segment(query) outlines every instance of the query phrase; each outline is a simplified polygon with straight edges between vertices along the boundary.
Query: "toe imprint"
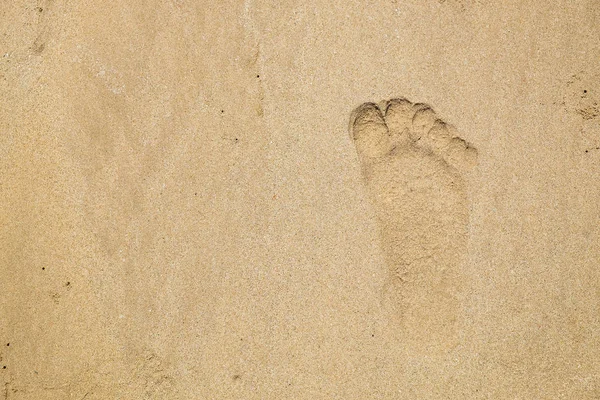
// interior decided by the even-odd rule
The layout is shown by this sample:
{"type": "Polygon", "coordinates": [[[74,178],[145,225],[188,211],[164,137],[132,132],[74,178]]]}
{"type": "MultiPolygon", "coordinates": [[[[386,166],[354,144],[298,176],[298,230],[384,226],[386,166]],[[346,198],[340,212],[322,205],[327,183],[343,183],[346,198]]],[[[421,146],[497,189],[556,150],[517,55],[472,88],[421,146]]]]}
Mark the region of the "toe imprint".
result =
{"type": "Polygon", "coordinates": [[[476,164],[477,152],[473,146],[457,136],[455,129],[440,119],[429,105],[415,104],[402,97],[379,104],[366,103],[357,108],[351,116],[350,132],[358,153],[366,184],[378,218],[382,246],[388,266],[389,278],[383,293],[384,304],[389,313],[393,326],[403,333],[403,341],[412,343],[416,349],[447,350],[456,344],[456,326],[461,307],[460,298],[464,279],[461,272],[461,264],[466,250],[468,215],[466,192],[461,173],[476,164]]]}

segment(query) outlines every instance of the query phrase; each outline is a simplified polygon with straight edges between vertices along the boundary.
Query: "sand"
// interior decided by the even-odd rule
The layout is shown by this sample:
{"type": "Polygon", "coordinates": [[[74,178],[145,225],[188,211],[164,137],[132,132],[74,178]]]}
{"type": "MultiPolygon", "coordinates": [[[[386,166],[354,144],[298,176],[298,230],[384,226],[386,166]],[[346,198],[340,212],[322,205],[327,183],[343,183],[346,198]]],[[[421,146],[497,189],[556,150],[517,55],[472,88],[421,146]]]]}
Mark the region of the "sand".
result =
{"type": "Polygon", "coordinates": [[[557,1],[417,0],[305,2],[150,0],[87,1],[13,0],[0,5],[0,394],[1,400],[204,399],[600,399],[600,41],[600,9],[595,0],[557,1]]]}

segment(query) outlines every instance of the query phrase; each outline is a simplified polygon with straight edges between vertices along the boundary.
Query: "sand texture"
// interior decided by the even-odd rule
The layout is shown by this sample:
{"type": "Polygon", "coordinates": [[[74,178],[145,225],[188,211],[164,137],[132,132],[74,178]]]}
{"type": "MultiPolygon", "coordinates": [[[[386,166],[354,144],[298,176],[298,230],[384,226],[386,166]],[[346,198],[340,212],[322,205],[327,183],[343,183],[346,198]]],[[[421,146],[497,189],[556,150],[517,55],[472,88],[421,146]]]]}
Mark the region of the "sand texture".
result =
{"type": "Polygon", "coordinates": [[[290,399],[600,399],[600,5],[597,0],[519,1],[458,0],[290,1],[238,0],[7,0],[0,2],[0,400],[290,399]]]}

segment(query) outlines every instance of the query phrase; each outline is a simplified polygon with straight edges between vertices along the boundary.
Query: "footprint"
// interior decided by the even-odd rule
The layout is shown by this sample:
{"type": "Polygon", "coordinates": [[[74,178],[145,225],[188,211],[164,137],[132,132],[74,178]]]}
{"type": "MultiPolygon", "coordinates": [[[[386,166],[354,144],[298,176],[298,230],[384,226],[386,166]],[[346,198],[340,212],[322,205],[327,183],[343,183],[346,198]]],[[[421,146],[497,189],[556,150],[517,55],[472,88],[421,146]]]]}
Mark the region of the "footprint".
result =
{"type": "Polygon", "coordinates": [[[350,131],[360,160],[363,176],[380,225],[380,234],[389,274],[382,296],[384,307],[389,317],[390,325],[403,341],[414,350],[435,351],[448,351],[457,344],[457,320],[460,310],[464,278],[461,272],[462,258],[465,254],[467,241],[468,209],[464,179],[461,174],[477,164],[477,150],[456,135],[453,128],[439,119],[431,108],[424,104],[414,104],[405,99],[395,99],[378,104],[366,103],[358,107],[351,116],[350,131]]]}

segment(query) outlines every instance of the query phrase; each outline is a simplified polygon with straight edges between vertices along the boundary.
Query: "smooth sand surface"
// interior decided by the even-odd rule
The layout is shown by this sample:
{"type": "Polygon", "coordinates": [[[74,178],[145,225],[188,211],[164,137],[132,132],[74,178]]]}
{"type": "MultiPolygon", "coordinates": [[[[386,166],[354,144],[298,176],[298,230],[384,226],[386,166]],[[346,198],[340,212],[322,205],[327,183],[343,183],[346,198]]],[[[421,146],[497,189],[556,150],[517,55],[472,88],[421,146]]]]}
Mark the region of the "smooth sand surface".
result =
{"type": "Polygon", "coordinates": [[[120,0],[116,1],[16,0],[0,4],[0,397],[5,400],[212,399],[599,399],[600,395],[600,7],[596,0],[558,1],[477,0],[295,1],[120,0]],[[435,117],[416,118],[401,107],[386,114],[388,100],[404,98],[429,105],[435,117]],[[372,114],[357,113],[365,103],[373,103],[372,114]],[[454,138],[465,148],[452,150],[446,141],[454,138]]]}

